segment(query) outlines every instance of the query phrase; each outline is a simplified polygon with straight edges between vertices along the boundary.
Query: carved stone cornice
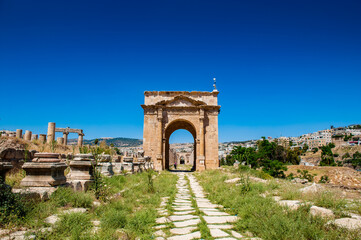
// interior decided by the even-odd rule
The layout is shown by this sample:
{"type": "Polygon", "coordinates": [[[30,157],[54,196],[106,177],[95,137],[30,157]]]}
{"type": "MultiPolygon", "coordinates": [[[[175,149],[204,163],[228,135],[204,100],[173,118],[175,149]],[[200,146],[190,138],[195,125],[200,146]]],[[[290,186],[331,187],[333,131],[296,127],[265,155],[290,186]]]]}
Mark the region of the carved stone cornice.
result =
{"type": "Polygon", "coordinates": [[[173,99],[169,100],[163,100],[156,103],[155,105],[161,106],[165,106],[174,102],[181,100],[187,101],[194,105],[194,106],[207,105],[205,102],[197,100],[195,100],[189,97],[182,95],[178,95],[180,96],[175,96],[173,99]]]}

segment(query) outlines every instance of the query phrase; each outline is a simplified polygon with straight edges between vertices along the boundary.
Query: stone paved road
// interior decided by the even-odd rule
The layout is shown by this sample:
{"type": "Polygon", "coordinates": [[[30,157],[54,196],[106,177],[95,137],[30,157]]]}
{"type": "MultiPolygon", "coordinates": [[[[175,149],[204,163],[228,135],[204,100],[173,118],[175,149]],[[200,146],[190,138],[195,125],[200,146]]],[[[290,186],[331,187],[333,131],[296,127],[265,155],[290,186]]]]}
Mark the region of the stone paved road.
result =
{"type": "Polygon", "coordinates": [[[233,228],[232,222],[237,221],[237,217],[228,214],[219,210],[222,206],[211,203],[206,197],[201,186],[193,175],[189,173],[176,173],[179,177],[176,187],[177,187],[177,193],[172,205],[173,213],[170,217],[165,207],[169,199],[164,197],[160,208],[158,208],[158,213],[162,216],[157,219],[158,226],[155,227],[158,231],[154,234],[158,236],[155,240],[162,240],[166,239],[171,240],[182,240],[201,239],[201,233],[197,225],[201,222],[201,217],[207,224],[207,226],[212,237],[219,240],[234,239],[245,239],[242,235],[232,230],[233,228]],[[197,216],[195,206],[192,205],[192,200],[195,200],[197,207],[202,214],[198,215],[197,216]],[[169,231],[170,235],[168,237],[165,230],[170,225],[171,227],[169,231]],[[189,186],[188,182],[186,178],[189,178],[189,186]],[[193,192],[194,198],[191,196],[193,192]]]}

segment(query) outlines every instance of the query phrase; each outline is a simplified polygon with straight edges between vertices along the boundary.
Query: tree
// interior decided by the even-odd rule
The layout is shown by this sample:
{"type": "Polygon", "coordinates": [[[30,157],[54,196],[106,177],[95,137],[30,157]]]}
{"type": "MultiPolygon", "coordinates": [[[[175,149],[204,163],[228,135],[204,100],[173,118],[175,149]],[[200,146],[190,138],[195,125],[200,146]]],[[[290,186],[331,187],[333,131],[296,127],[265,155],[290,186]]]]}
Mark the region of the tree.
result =
{"type": "Polygon", "coordinates": [[[226,165],[233,165],[234,161],[244,162],[253,169],[262,168],[263,171],[275,177],[284,177],[284,173],[287,169],[285,164],[299,164],[300,160],[300,156],[302,152],[299,148],[292,149],[288,148],[287,149],[279,145],[275,142],[270,142],[263,137],[262,140],[257,142],[257,150],[254,148],[247,148],[240,146],[236,146],[221,164],[226,165]]]}
{"type": "Polygon", "coordinates": [[[95,139],[94,141],[94,145],[98,145],[99,141],[99,139],[95,139]]]}
{"type": "Polygon", "coordinates": [[[307,151],[309,148],[310,147],[306,144],[304,144],[303,149],[302,148],[303,152],[307,152],[307,151]]]}
{"type": "Polygon", "coordinates": [[[333,149],[335,145],[331,143],[329,144],[321,147],[321,159],[320,166],[336,166],[336,164],[334,160],[334,156],[332,151],[332,147],[333,149]]]}

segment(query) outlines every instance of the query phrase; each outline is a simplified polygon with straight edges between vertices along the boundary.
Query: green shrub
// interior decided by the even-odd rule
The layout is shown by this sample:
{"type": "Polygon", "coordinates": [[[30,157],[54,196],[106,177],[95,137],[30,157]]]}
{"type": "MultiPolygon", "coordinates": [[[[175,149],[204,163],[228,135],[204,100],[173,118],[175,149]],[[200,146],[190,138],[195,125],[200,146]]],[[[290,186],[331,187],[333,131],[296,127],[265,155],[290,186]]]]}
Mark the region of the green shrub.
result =
{"type": "Polygon", "coordinates": [[[148,210],[139,211],[135,213],[133,217],[131,217],[127,225],[127,227],[137,234],[137,236],[146,235],[151,233],[152,231],[152,224],[154,224],[156,216],[156,211],[147,209],[148,210]]]}
{"type": "Polygon", "coordinates": [[[257,173],[257,177],[267,180],[269,180],[273,179],[273,177],[267,173],[263,171],[258,171],[257,173]]]}
{"type": "Polygon", "coordinates": [[[11,188],[2,182],[1,178],[0,181],[0,226],[2,226],[6,225],[10,223],[14,223],[18,222],[24,217],[26,213],[25,206],[21,199],[19,195],[17,194],[12,193],[11,188]]]}
{"type": "Polygon", "coordinates": [[[123,210],[124,211],[114,209],[110,209],[106,212],[105,212],[101,219],[101,227],[106,229],[108,228],[112,229],[123,228],[126,226],[127,220],[127,213],[123,210]]]}
{"type": "Polygon", "coordinates": [[[317,174],[311,175],[313,174],[310,174],[308,170],[302,170],[302,172],[299,168],[297,171],[298,174],[299,172],[299,175],[297,177],[299,178],[306,179],[310,182],[313,182],[314,178],[317,174]]]}
{"type": "Polygon", "coordinates": [[[287,167],[281,162],[277,160],[272,160],[266,159],[265,161],[264,159],[264,164],[262,170],[263,171],[268,174],[272,176],[272,177],[285,178],[284,170],[285,171],[287,171],[287,167]]]}
{"type": "Polygon", "coordinates": [[[329,177],[326,175],[321,176],[321,179],[319,181],[319,183],[328,183],[329,181],[329,177]]]}
{"type": "Polygon", "coordinates": [[[81,239],[88,238],[89,240],[90,231],[92,227],[92,224],[90,220],[90,216],[88,214],[80,213],[71,213],[69,214],[65,214],[60,216],[60,220],[56,223],[53,230],[50,234],[50,236],[47,236],[46,239],[68,239],[66,238],[75,239],[81,239]]]}
{"type": "Polygon", "coordinates": [[[241,194],[244,194],[249,192],[250,190],[251,192],[251,184],[252,184],[249,179],[249,175],[248,174],[246,175],[242,174],[241,176],[239,185],[241,194]]]}
{"type": "Polygon", "coordinates": [[[51,200],[54,202],[56,206],[61,207],[67,206],[72,207],[80,207],[89,208],[92,206],[93,198],[89,193],[77,192],[74,191],[70,188],[63,187],[59,187],[51,196],[51,200]]]}

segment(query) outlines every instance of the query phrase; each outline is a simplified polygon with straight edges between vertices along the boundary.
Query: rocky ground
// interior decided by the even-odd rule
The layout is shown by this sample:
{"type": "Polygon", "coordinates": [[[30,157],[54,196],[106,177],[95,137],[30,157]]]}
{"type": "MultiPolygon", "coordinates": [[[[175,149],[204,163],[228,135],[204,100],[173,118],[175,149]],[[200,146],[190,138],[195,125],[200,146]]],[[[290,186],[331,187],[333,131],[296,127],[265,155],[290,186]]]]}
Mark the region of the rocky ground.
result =
{"type": "Polygon", "coordinates": [[[355,170],[347,167],[329,167],[309,166],[291,165],[286,167],[288,168],[286,175],[293,173],[294,175],[298,175],[297,170],[307,170],[312,175],[316,174],[314,181],[317,182],[321,179],[322,176],[328,176],[329,180],[328,185],[352,190],[361,190],[361,172],[355,170]]]}

